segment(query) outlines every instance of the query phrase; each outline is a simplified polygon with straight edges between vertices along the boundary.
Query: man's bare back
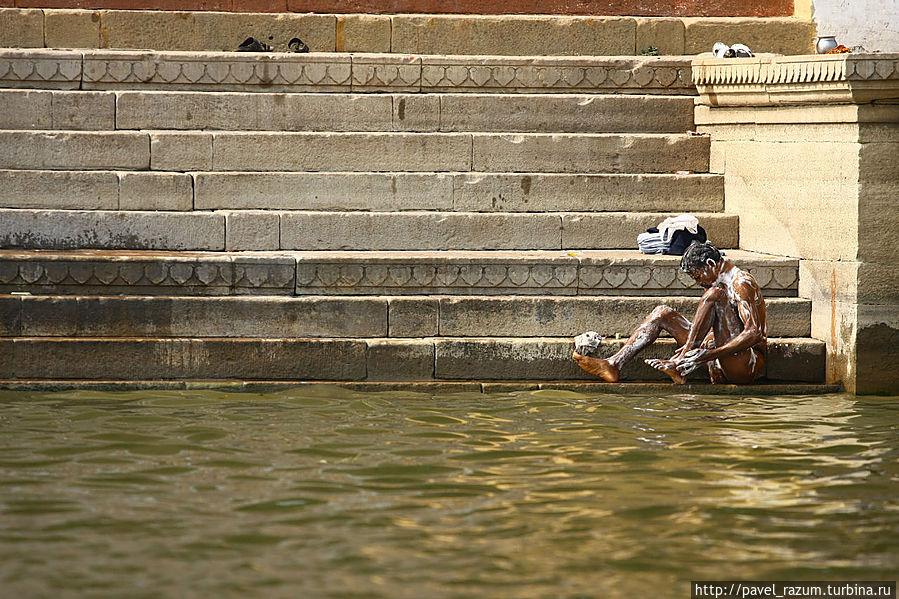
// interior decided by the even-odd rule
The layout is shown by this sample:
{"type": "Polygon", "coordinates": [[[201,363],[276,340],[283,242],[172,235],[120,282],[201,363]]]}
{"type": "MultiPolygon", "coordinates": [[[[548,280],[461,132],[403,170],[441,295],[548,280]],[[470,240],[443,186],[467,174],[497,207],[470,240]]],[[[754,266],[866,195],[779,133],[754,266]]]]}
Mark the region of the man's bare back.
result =
{"type": "Polygon", "coordinates": [[[705,290],[692,323],[669,306],[659,305],[634,332],[622,348],[608,359],[593,358],[574,353],[573,358],[583,370],[611,382],[618,382],[622,368],[638,353],[653,342],[665,331],[675,338],[680,347],[669,360],[649,359],[644,362],[668,375],[675,384],[683,384],[690,372],[705,364],[713,383],[749,384],[763,373],[767,348],[766,308],[760,288],[752,275],[741,270],[724,258],[715,247],[705,243],[695,243],[686,250],[680,266],[705,290]]]}

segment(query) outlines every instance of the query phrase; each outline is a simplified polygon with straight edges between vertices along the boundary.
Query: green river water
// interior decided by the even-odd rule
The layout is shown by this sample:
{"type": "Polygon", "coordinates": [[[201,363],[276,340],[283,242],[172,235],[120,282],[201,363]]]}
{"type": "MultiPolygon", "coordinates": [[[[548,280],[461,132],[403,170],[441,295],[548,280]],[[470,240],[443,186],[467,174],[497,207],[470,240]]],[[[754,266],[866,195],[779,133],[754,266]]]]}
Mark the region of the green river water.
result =
{"type": "Polygon", "coordinates": [[[473,394],[365,393],[311,386],[263,394],[208,391],[70,392],[0,392],[0,598],[74,597],[447,598],[690,597],[689,580],[894,580],[899,569],[899,398],[865,398],[842,395],[796,397],[614,396],[545,390],[491,395],[473,394]]]}

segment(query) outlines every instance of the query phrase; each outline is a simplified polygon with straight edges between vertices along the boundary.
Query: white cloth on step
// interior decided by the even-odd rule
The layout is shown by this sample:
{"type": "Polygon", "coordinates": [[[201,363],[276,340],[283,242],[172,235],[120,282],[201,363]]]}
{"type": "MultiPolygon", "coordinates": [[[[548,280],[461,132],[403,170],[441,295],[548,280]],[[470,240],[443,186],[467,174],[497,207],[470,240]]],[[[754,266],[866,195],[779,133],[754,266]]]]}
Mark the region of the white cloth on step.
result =
{"type": "Polygon", "coordinates": [[[677,216],[667,218],[658,225],[659,234],[663,243],[670,244],[671,234],[675,231],[685,229],[691,233],[696,234],[698,230],[699,221],[696,217],[690,214],[682,214],[677,216]]]}

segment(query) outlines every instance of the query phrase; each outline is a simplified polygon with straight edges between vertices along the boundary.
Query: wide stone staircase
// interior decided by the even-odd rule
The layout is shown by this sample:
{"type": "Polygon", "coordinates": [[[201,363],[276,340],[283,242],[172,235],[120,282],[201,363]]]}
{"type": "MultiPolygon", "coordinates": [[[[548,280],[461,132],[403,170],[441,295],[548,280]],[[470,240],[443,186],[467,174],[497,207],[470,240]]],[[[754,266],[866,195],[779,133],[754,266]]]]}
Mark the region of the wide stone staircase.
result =
{"type": "MultiPolygon", "coordinates": [[[[571,360],[572,336],[591,329],[608,336],[601,351],[611,355],[655,304],[667,303],[692,316],[699,290],[678,268],[679,256],[645,256],[635,250],[637,234],[672,214],[692,212],[731,259],[757,276],[768,302],[770,348],[768,382],[824,382],[825,344],[810,338],[810,301],[798,297],[798,260],[739,251],[738,218],[724,213],[723,176],[709,173],[709,139],[694,133],[689,57],[524,57],[319,53],[305,55],[38,49],[0,51],[0,304],[0,379],[14,380],[590,381],[571,360]]],[[[661,381],[664,377],[637,360],[622,373],[627,381],[661,381]]],[[[645,357],[670,355],[675,346],[670,338],[647,350],[645,357]]]]}

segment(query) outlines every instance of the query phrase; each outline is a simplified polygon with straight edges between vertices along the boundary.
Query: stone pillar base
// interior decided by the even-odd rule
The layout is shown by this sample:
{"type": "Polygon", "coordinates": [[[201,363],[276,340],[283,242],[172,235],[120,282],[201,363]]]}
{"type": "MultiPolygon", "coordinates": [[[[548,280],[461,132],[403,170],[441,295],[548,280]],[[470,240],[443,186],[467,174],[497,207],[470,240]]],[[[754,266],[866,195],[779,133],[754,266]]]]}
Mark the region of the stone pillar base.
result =
{"type": "Polygon", "coordinates": [[[696,111],[697,130],[711,135],[712,171],[725,174],[725,210],[740,216],[741,248],[800,258],[800,295],[813,299],[812,335],[828,344],[828,382],[842,381],[847,390],[858,393],[899,393],[899,269],[893,250],[899,237],[899,53],[826,56],[762,57],[751,59],[706,59],[693,61],[693,77],[701,96],[696,111]]]}

